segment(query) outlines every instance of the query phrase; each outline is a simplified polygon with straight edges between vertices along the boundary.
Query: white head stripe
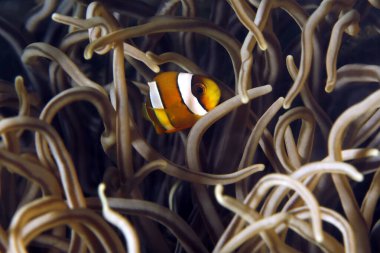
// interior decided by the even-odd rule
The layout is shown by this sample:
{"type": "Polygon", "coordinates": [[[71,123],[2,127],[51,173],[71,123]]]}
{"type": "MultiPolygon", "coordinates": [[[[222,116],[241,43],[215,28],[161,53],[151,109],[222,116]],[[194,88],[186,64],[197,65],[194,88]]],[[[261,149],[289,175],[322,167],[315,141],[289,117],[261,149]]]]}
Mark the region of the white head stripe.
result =
{"type": "Polygon", "coordinates": [[[197,115],[204,116],[207,112],[202,106],[199,102],[197,98],[192,94],[191,83],[192,78],[193,74],[185,73],[179,73],[178,78],[178,85],[181,96],[185,104],[189,109],[192,112],[197,115]]]}
{"type": "Polygon", "coordinates": [[[158,109],[164,109],[164,108],[159,91],[158,90],[157,83],[154,81],[150,82],[148,82],[149,88],[149,90],[150,100],[153,108],[158,109]]]}

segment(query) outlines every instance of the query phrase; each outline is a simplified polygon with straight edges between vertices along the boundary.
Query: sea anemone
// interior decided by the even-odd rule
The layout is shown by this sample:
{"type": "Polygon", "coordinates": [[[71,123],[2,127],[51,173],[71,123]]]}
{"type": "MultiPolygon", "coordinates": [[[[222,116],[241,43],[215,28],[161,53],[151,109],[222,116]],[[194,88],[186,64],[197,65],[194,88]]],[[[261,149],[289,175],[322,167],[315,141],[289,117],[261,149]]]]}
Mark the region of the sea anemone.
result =
{"type": "Polygon", "coordinates": [[[0,252],[290,252],[376,252],[380,250],[380,215],[378,201],[380,194],[380,91],[378,87],[380,80],[380,0],[330,0],[315,1],[275,0],[144,0],[128,1],[116,0],[93,2],[82,0],[3,1],[0,13],[0,111],[0,252]],[[157,134],[151,122],[144,118],[143,106],[149,90],[147,83],[164,70],[206,75],[217,81],[222,94],[220,103],[188,129],[169,134],[157,134]]]}

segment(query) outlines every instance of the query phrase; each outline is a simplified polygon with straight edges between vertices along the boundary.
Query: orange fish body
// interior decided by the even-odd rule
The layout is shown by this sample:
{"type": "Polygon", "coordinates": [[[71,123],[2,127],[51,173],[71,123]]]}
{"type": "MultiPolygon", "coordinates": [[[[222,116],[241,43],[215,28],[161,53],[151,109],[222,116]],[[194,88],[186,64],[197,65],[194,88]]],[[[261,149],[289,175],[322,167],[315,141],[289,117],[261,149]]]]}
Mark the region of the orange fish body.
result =
{"type": "Polygon", "coordinates": [[[220,97],[220,90],[216,82],[209,78],[204,76],[187,73],[169,72],[163,72],[156,76],[152,82],[148,82],[149,88],[149,93],[146,100],[145,107],[148,118],[153,124],[157,133],[171,133],[192,127],[195,123],[198,120],[218,104],[220,97]]]}

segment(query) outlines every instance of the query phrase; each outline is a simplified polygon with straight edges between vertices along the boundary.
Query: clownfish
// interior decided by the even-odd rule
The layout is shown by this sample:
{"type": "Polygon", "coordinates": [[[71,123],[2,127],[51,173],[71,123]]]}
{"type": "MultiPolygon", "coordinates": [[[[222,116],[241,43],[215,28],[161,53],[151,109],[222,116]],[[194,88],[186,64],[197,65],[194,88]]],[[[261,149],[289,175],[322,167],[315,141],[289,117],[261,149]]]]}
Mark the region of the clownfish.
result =
{"type": "Polygon", "coordinates": [[[213,80],[207,77],[189,73],[167,72],[162,72],[155,77],[153,81],[148,82],[149,90],[144,106],[146,116],[153,124],[157,133],[171,133],[192,127],[199,119],[218,104],[221,94],[218,84],[213,80]]]}

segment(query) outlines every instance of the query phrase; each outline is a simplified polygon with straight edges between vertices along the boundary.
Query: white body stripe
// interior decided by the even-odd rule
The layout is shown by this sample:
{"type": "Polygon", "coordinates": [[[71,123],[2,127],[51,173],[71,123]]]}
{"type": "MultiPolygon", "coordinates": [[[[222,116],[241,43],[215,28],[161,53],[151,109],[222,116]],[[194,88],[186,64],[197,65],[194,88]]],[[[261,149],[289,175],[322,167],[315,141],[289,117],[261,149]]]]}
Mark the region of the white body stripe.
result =
{"type": "Polygon", "coordinates": [[[153,108],[158,109],[164,109],[164,108],[159,91],[158,90],[157,83],[154,81],[150,82],[148,82],[149,88],[149,90],[150,100],[153,108]]]}
{"type": "Polygon", "coordinates": [[[187,73],[179,73],[177,83],[178,81],[178,85],[181,96],[185,104],[189,109],[192,112],[197,115],[204,116],[207,112],[198,101],[198,99],[192,94],[191,83],[192,78],[193,74],[187,73]]]}

